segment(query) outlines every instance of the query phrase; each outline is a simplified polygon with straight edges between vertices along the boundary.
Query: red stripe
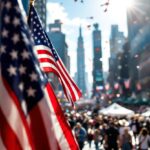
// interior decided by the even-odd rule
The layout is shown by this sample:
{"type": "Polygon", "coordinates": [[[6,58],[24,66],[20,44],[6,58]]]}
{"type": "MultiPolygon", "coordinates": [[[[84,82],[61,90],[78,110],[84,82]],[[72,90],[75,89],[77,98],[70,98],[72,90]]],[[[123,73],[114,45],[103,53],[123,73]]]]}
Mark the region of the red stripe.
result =
{"type": "Polygon", "coordinates": [[[42,67],[43,71],[47,73],[50,73],[51,72],[55,74],[59,77],[59,76],[58,72],[54,69],[50,67],[42,67]]]}
{"type": "MultiPolygon", "coordinates": [[[[65,76],[64,74],[59,67],[59,65],[57,69],[59,70],[59,71],[62,77],[66,83],[66,84],[68,87],[71,93],[72,99],[74,101],[76,101],[76,97],[72,88],[69,82],[65,76]]],[[[63,81],[62,80],[62,82],[63,82],[63,81]]],[[[65,86],[65,85],[64,84],[64,86],[65,86]]]]}
{"type": "Polygon", "coordinates": [[[14,93],[9,86],[7,82],[3,77],[2,79],[3,83],[11,98],[16,106],[17,109],[20,115],[20,117],[22,120],[24,127],[26,131],[26,135],[27,133],[29,143],[32,148],[32,150],[34,150],[34,148],[35,150],[33,141],[30,130],[28,125],[24,114],[20,106],[19,100],[18,99],[14,93]]]}
{"type": "MultiPolygon", "coordinates": [[[[76,98],[74,93],[70,85],[65,76],[56,63],[54,64],[55,63],[53,62],[49,59],[44,58],[40,58],[39,60],[41,64],[44,60],[44,62],[48,62],[53,64],[55,65],[55,66],[58,70],[59,73],[57,74],[61,74],[59,76],[62,82],[61,82],[63,86],[63,88],[67,87],[64,85],[64,82],[66,82],[66,84],[68,87],[71,94],[72,99],[75,101],[76,98]]],[[[48,67],[44,68],[43,66],[43,70],[46,72],[50,72],[48,71],[53,72],[54,68],[52,71],[52,67],[49,67],[49,70],[48,67]]],[[[67,94],[66,96],[68,97],[67,94]]],[[[65,91],[67,91],[66,89],[65,91]]]]}
{"type": "MultiPolygon", "coordinates": [[[[82,94],[81,93],[81,92],[73,81],[70,77],[68,73],[64,67],[64,64],[63,66],[61,60],[59,63],[59,61],[56,63],[48,58],[41,58],[39,59],[40,63],[44,62],[48,62],[52,64],[58,69],[58,74],[56,75],[59,75],[64,91],[68,99],[69,99],[68,95],[67,95],[66,91],[69,90],[70,91],[70,95],[72,100],[75,101],[77,100],[77,98],[74,92],[75,89],[77,93],[80,98],[82,94]],[[58,62],[61,66],[64,72],[64,74],[61,70],[57,64],[58,62]],[[72,88],[69,82],[69,80],[74,88],[74,91],[72,88]],[[67,78],[65,76],[66,74],[67,78]],[[65,81],[66,85],[64,83],[65,81]],[[67,79],[68,77],[68,81],[67,79]],[[68,88],[67,90],[67,86],[68,88]]],[[[49,52],[45,50],[37,50],[37,51],[39,55],[42,54],[47,54],[53,57],[51,53],[52,52],[49,52]]],[[[53,72],[53,70],[51,68],[51,67],[46,66],[48,67],[43,67],[43,70],[46,72],[53,72]]],[[[56,72],[55,70],[54,74],[56,72]]]]}
{"type": "Polygon", "coordinates": [[[50,51],[44,50],[37,50],[37,53],[40,54],[46,54],[53,57],[52,53],[50,51]]]}
{"type": "Polygon", "coordinates": [[[50,59],[48,58],[39,58],[38,61],[39,59],[40,63],[46,62],[52,64],[57,68],[56,65],[56,63],[50,59]]]}
{"type": "Polygon", "coordinates": [[[71,78],[64,66],[61,61],[60,59],[57,63],[59,63],[66,75],[70,81],[73,85],[77,92],[79,97],[83,96],[82,95],[81,91],[79,89],[75,83],[71,78]]]}
{"type": "Polygon", "coordinates": [[[66,121],[66,119],[64,115],[63,111],[62,111],[60,106],[52,89],[51,85],[49,83],[46,85],[46,89],[49,95],[51,102],[52,105],[54,110],[59,123],[63,132],[63,134],[64,134],[69,145],[71,150],[79,150],[78,144],[77,143],[73,135],[70,127],[66,121]]]}
{"type": "MultiPolygon", "coordinates": [[[[49,150],[51,149],[48,141],[51,139],[48,139],[46,132],[46,131],[43,121],[41,113],[38,107],[39,106],[37,106],[33,108],[30,113],[31,123],[31,130],[34,136],[33,136],[36,149],[37,150],[49,150]]],[[[51,126],[48,128],[52,128],[51,126]]],[[[54,138],[56,137],[51,137],[54,138]]]]}
{"type": "Polygon", "coordinates": [[[0,132],[2,140],[5,146],[8,150],[22,150],[20,143],[18,140],[17,136],[15,134],[11,128],[4,115],[2,112],[1,108],[0,110],[0,132]]]}

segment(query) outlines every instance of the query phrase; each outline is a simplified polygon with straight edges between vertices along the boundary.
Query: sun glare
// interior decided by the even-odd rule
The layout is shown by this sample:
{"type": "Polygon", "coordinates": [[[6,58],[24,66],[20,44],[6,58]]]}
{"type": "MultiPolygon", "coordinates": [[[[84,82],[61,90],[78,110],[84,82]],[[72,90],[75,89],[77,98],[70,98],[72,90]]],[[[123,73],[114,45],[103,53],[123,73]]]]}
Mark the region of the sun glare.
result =
{"type": "Polygon", "coordinates": [[[124,4],[126,9],[132,8],[134,4],[134,0],[124,0],[124,4]]]}
{"type": "Polygon", "coordinates": [[[118,11],[121,15],[123,13],[128,9],[132,8],[134,4],[134,0],[111,0],[110,2],[110,6],[113,11],[114,13],[114,11],[118,13],[118,11]]]}

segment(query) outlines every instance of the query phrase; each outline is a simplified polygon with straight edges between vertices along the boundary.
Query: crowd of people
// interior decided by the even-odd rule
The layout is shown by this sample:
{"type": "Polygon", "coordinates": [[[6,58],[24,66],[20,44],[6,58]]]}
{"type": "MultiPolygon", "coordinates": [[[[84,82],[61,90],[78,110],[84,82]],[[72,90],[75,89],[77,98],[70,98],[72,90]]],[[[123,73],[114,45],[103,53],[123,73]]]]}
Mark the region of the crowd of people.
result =
{"type": "Polygon", "coordinates": [[[89,150],[91,148],[91,144],[94,143],[95,147],[95,150],[100,150],[101,148],[104,150],[148,150],[148,149],[150,145],[150,117],[145,118],[139,115],[136,115],[128,117],[124,116],[125,117],[111,116],[103,115],[98,113],[98,110],[90,110],[92,111],[87,110],[81,111],[67,111],[65,114],[72,129],[76,137],[78,143],[81,150],[84,148],[85,143],[88,143],[89,150]]]}

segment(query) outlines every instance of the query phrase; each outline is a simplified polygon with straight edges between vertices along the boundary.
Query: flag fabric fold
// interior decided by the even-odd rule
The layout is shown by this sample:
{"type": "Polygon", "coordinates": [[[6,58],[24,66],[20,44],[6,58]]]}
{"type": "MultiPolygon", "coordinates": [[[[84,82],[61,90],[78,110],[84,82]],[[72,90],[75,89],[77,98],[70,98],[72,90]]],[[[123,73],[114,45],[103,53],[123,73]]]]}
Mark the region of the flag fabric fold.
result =
{"type": "Polygon", "coordinates": [[[69,126],[49,83],[48,82],[46,77],[41,71],[37,60],[33,52],[32,43],[29,32],[28,27],[25,21],[25,18],[23,10],[21,6],[21,1],[13,0],[1,0],[1,28],[0,59],[0,149],[15,150],[79,150],[78,145],[72,133],[70,126],[69,126]]]}
{"type": "Polygon", "coordinates": [[[30,8],[28,20],[34,42],[35,42],[34,49],[37,55],[37,57],[40,63],[40,65],[43,71],[48,73],[51,72],[55,74],[59,77],[60,80],[66,96],[68,100],[72,103],[79,99],[81,96],[82,95],[81,92],[75,83],[70,76],[65,67],[62,61],[47,35],[45,31],[43,30],[42,25],[35,9],[34,6],[31,6],[30,8]]]}

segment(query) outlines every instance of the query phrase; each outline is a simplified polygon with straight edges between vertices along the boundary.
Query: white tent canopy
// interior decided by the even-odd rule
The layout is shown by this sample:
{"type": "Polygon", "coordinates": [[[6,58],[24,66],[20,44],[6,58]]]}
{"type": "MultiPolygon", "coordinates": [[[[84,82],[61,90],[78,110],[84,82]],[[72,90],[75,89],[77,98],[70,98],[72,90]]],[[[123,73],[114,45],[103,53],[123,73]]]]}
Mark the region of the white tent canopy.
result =
{"type": "Polygon", "coordinates": [[[150,116],[150,108],[149,110],[143,113],[141,114],[146,117],[150,116]]]}
{"type": "Polygon", "coordinates": [[[108,107],[103,109],[99,111],[101,114],[115,116],[130,116],[134,114],[134,111],[133,111],[121,106],[122,105],[120,105],[116,103],[111,104],[113,105],[108,106],[108,107]]]}

